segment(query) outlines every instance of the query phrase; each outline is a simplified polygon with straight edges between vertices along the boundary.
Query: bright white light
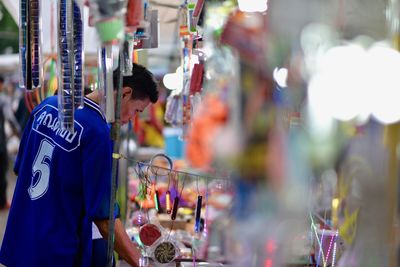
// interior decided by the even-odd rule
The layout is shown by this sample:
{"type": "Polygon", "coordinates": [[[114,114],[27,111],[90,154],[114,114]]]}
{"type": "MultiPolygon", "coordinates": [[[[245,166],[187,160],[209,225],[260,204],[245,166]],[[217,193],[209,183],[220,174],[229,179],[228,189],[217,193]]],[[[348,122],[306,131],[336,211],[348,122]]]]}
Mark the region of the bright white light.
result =
{"type": "Polygon", "coordinates": [[[286,68],[279,68],[281,69],[275,68],[273,72],[273,75],[274,79],[281,88],[283,88],[287,87],[287,83],[288,71],[286,68]]]}
{"type": "Polygon", "coordinates": [[[267,10],[268,6],[267,4],[268,0],[239,0],[238,3],[239,9],[244,12],[264,12],[267,10]]]}
{"type": "Polygon", "coordinates": [[[163,78],[163,82],[166,88],[172,90],[176,89],[178,85],[177,86],[178,78],[176,73],[166,73],[163,78]]]}
{"type": "Polygon", "coordinates": [[[355,118],[365,106],[357,104],[365,93],[365,89],[362,85],[363,76],[365,72],[365,64],[366,52],[359,46],[352,45],[348,46],[335,47],[329,50],[319,61],[320,64],[317,73],[311,80],[309,84],[309,93],[310,105],[314,106],[313,110],[321,111],[328,114],[333,118],[346,121],[355,118]]]}
{"type": "Polygon", "coordinates": [[[169,73],[165,74],[163,78],[163,82],[166,88],[172,90],[182,90],[183,84],[183,78],[182,71],[182,67],[178,67],[175,73],[169,73]]]}
{"type": "Polygon", "coordinates": [[[400,80],[400,75],[397,73],[400,68],[400,53],[388,47],[379,45],[371,48],[368,54],[371,66],[371,73],[374,73],[370,77],[370,85],[373,89],[374,93],[373,97],[374,101],[372,103],[371,107],[372,114],[376,119],[385,124],[388,124],[396,122],[400,120],[400,104],[399,106],[400,92],[399,88],[400,80]]]}

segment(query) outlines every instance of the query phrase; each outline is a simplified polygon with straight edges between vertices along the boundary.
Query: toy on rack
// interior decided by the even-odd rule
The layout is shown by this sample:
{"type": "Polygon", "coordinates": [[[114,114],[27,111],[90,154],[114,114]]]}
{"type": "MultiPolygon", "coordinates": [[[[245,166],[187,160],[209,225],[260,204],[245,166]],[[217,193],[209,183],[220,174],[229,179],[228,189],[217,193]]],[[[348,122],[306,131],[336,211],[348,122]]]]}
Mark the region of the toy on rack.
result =
{"type": "Polygon", "coordinates": [[[41,36],[42,32],[41,25],[41,2],[38,0],[20,0],[20,25],[19,40],[20,44],[19,48],[20,66],[20,87],[29,90],[40,88],[43,84],[42,56],[41,51],[41,36]]]}
{"type": "Polygon", "coordinates": [[[74,52],[74,38],[73,21],[74,14],[73,10],[74,0],[60,0],[58,3],[58,57],[59,80],[58,78],[58,96],[59,120],[62,128],[72,131],[74,130],[74,52]]]}

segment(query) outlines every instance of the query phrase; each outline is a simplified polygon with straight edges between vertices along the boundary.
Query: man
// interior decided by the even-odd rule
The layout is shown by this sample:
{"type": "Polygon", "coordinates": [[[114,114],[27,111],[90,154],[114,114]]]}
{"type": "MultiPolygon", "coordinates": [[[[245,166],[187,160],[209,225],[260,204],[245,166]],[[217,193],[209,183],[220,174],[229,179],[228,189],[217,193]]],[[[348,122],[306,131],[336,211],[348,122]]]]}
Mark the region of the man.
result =
{"type": "MultiPolygon", "coordinates": [[[[84,108],[75,111],[74,133],[61,129],[58,119],[57,96],[47,98],[33,110],[23,135],[14,169],[18,177],[4,238],[0,254],[0,262],[8,267],[37,266],[91,266],[92,222],[96,224],[105,239],[108,235],[108,222],[111,173],[111,164],[112,144],[110,138],[110,129],[99,106],[100,96],[96,91],[86,96],[84,108]]],[[[157,87],[152,74],[142,66],[134,64],[132,75],[123,78],[123,84],[121,106],[121,123],[125,124],[134,118],[136,113],[144,110],[149,104],[157,101],[158,95],[157,87]]],[[[138,266],[140,252],[129,239],[120,220],[115,219],[115,251],[132,266],[138,266]]],[[[118,79],[114,78],[114,87],[118,79]]]]}

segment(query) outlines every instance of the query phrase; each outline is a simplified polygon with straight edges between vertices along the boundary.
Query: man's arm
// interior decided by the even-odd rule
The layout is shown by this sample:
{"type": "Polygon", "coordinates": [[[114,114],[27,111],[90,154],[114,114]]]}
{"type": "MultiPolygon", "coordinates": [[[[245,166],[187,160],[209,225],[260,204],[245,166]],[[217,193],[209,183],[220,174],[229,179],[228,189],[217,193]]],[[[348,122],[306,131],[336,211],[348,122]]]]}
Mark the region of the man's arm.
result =
{"type": "MultiPolygon", "coordinates": [[[[134,267],[139,266],[139,260],[141,257],[141,253],[138,247],[134,245],[134,243],[130,240],[120,219],[118,217],[115,221],[115,225],[114,229],[115,237],[114,249],[124,260],[134,267]]],[[[94,222],[98,228],[104,239],[108,239],[108,229],[109,221],[107,220],[96,220],[94,222]]]]}

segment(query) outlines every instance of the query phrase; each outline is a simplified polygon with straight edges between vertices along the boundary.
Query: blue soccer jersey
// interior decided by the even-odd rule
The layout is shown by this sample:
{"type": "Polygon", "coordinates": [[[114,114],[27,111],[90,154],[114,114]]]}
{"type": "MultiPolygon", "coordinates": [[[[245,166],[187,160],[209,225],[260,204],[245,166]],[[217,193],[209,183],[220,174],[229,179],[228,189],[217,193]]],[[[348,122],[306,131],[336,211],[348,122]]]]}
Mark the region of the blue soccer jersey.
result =
{"type": "Polygon", "coordinates": [[[98,219],[108,219],[108,205],[110,194],[112,144],[110,138],[110,130],[98,105],[85,97],[85,107],[75,111],[74,134],[61,129],[58,119],[57,96],[48,98],[35,108],[32,113],[23,135],[14,169],[18,176],[3,242],[0,253],[0,262],[6,266],[15,267],[38,266],[42,267],[51,266],[90,266],[91,256],[91,241],[92,221],[98,219]]]}

